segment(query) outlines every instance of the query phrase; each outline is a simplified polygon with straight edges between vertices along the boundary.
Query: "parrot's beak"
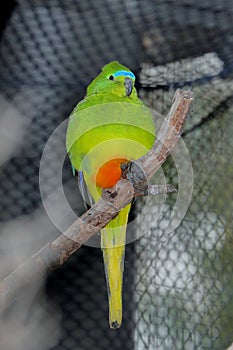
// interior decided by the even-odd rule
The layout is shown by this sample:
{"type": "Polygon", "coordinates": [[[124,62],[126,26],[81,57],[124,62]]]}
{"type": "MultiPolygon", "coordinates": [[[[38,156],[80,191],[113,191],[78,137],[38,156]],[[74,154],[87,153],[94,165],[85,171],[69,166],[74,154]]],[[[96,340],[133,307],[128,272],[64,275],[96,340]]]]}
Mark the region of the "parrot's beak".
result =
{"type": "Polygon", "coordinates": [[[132,92],[133,88],[133,82],[131,78],[126,77],[124,83],[126,91],[126,96],[130,96],[132,92]]]}

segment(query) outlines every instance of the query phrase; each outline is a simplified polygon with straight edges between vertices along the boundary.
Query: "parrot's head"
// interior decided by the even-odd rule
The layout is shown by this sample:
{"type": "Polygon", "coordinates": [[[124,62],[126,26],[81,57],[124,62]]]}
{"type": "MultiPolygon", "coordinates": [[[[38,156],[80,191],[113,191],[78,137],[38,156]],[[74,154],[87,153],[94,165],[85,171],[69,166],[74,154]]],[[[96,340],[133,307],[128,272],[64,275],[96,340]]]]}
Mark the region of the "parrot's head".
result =
{"type": "Polygon", "coordinates": [[[117,61],[113,61],[103,67],[101,72],[91,83],[87,89],[87,96],[95,94],[112,94],[121,97],[127,97],[132,98],[137,97],[137,93],[134,86],[135,82],[135,75],[126,67],[122,65],[117,61]]]}

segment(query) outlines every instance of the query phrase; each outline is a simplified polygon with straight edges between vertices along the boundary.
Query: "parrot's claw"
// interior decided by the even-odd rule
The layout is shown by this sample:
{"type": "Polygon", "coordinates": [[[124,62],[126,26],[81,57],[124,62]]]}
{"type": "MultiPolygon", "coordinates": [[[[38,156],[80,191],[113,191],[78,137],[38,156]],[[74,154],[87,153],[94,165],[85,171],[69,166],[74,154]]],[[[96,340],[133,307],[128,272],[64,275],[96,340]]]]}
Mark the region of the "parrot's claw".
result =
{"type": "Polygon", "coordinates": [[[134,188],[135,193],[135,197],[137,197],[143,195],[142,193],[146,192],[147,187],[148,187],[146,174],[145,173],[142,168],[138,165],[136,161],[129,161],[131,162],[121,164],[122,176],[123,179],[125,179],[129,180],[132,184],[134,188]]]}

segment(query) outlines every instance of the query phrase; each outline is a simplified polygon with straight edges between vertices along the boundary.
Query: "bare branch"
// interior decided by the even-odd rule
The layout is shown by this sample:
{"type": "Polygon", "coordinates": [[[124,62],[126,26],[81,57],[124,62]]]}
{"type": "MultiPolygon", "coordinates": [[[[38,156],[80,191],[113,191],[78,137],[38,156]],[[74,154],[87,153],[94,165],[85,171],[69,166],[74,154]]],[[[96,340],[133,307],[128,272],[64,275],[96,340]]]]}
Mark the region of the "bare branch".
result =
{"type": "Polygon", "coordinates": [[[174,192],[174,188],[170,185],[164,185],[167,187],[155,186],[147,188],[147,181],[156,172],[166,159],[169,153],[175,146],[180,136],[181,129],[193,100],[192,93],[188,91],[177,90],[174,96],[171,108],[159,131],[155,142],[151,150],[144,156],[135,162],[128,163],[123,170],[123,178],[113,188],[104,190],[102,194],[102,198],[83,215],[72,224],[65,233],[61,235],[55,240],[47,244],[10,274],[0,282],[0,310],[3,309],[13,301],[23,290],[28,284],[36,280],[40,277],[44,277],[48,273],[61,265],[90,238],[106,226],[108,222],[112,220],[122,208],[128,204],[135,196],[146,194],[145,188],[148,194],[153,194],[169,192],[174,192]]]}
{"type": "Polygon", "coordinates": [[[144,156],[140,158],[137,162],[144,170],[148,179],[150,179],[165,161],[168,155],[174,148],[180,136],[181,129],[188,114],[191,105],[193,100],[193,95],[191,91],[183,91],[178,89],[174,95],[171,108],[161,127],[159,131],[155,142],[151,150],[144,156]]]}

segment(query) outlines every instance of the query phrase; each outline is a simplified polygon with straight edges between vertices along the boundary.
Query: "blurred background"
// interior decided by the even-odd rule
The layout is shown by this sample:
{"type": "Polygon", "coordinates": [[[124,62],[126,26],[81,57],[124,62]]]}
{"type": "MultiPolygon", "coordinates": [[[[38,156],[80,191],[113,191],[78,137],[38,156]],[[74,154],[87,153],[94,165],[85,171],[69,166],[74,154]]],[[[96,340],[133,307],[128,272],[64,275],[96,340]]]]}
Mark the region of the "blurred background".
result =
{"type": "MultiPolygon", "coordinates": [[[[233,262],[232,258],[233,240],[233,185],[232,149],[233,145],[233,7],[231,1],[205,0],[143,0],[95,0],[49,0],[9,0],[0,6],[0,228],[0,277],[4,277],[44,245],[58,236],[60,232],[50,220],[42,204],[39,186],[39,167],[43,149],[52,132],[67,118],[78,101],[84,96],[86,87],[97,74],[102,66],[112,60],[117,60],[136,73],[139,94],[146,104],[162,115],[168,112],[175,89],[179,87],[194,90],[195,103],[185,125],[182,137],[191,156],[194,174],[193,193],[190,206],[183,221],[175,231],[169,233],[164,228],[176,200],[176,195],[167,196],[162,216],[155,222],[157,206],[152,203],[149,209],[142,211],[143,201],[138,203],[133,215],[141,211],[141,218],[135,228],[139,237],[141,231],[146,232],[141,238],[127,246],[124,279],[124,318],[122,328],[113,331],[109,329],[107,298],[101,249],[84,246],[60,268],[49,275],[48,279],[26,287],[24,292],[0,318],[0,348],[6,350],[84,350],[94,348],[99,350],[112,349],[136,350],[201,349],[226,349],[233,341],[233,262]]],[[[66,158],[63,169],[63,184],[67,200],[78,215],[85,211],[76,183],[66,158]]],[[[52,195],[57,185],[56,179],[57,163],[64,149],[65,131],[64,127],[59,141],[54,147],[45,172],[47,196],[52,195]]],[[[167,181],[177,186],[178,176],[176,165],[171,157],[163,167],[167,181]]],[[[58,213],[60,202],[55,200],[54,205],[58,213]]]]}

